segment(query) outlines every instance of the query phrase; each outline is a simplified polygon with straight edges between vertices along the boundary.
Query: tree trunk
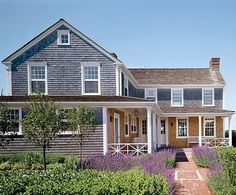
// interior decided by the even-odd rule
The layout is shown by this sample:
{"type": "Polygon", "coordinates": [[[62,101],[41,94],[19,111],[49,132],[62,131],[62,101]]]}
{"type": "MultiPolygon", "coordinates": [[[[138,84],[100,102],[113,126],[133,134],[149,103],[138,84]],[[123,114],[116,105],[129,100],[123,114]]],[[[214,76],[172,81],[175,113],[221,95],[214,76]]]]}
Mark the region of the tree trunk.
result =
{"type": "Polygon", "coordinates": [[[44,169],[46,172],[46,146],[44,144],[43,149],[43,159],[44,169]]]}

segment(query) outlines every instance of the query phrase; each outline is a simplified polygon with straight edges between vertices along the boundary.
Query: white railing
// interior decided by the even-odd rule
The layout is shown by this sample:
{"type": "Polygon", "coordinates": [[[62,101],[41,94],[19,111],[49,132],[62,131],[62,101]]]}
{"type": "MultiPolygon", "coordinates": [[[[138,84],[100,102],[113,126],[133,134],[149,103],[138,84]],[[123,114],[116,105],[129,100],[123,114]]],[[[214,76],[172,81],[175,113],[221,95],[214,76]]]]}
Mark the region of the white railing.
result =
{"type": "Polygon", "coordinates": [[[139,155],[147,153],[148,149],[148,144],[146,143],[111,143],[113,144],[108,144],[108,151],[112,153],[113,154],[121,154],[125,156],[139,156],[139,155]]]}
{"type": "Polygon", "coordinates": [[[229,138],[213,138],[203,137],[202,140],[202,145],[204,145],[210,147],[225,146],[229,146],[229,138]]]}

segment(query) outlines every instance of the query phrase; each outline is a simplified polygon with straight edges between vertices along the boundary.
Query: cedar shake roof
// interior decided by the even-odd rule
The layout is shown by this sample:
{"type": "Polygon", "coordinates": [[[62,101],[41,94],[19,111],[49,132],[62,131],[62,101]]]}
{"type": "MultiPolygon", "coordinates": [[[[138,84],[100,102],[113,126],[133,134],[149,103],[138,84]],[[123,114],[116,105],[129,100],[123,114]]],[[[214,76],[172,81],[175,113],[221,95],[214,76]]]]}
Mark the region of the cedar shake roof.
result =
{"type": "MultiPolygon", "coordinates": [[[[49,96],[53,101],[60,102],[155,102],[155,101],[142,98],[131,97],[123,96],[101,96],[97,95],[99,96],[49,96]]],[[[30,101],[31,96],[1,96],[0,99],[1,101],[12,102],[25,102],[30,101]]]]}
{"type": "Polygon", "coordinates": [[[140,85],[175,85],[196,84],[225,84],[225,82],[220,72],[218,71],[213,71],[209,69],[211,68],[130,68],[128,69],[140,85]]]}
{"type": "Polygon", "coordinates": [[[234,113],[234,111],[217,108],[203,107],[160,107],[163,113],[165,114],[174,113],[172,114],[179,113],[234,113]]]}

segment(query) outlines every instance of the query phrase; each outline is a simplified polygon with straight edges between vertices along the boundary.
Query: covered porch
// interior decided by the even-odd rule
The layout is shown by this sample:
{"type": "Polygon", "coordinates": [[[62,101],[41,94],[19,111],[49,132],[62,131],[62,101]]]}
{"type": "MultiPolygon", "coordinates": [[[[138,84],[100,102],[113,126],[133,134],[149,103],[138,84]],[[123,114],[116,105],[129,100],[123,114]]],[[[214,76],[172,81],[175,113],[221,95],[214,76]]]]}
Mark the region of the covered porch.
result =
{"type": "Polygon", "coordinates": [[[125,155],[134,156],[140,155],[146,153],[151,153],[157,149],[159,143],[158,140],[158,131],[160,131],[160,127],[161,123],[160,121],[161,113],[156,106],[140,106],[115,106],[103,107],[103,113],[104,119],[103,123],[104,127],[104,154],[108,152],[115,154],[121,154],[125,155]]]}

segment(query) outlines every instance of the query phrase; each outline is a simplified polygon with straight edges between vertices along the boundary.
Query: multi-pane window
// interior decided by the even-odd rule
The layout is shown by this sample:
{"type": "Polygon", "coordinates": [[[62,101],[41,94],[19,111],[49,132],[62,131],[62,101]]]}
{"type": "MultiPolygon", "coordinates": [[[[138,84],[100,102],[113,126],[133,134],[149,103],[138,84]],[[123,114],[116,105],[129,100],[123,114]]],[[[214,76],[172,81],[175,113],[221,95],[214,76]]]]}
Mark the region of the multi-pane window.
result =
{"type": "Polygon", "coordinates": [[[58,30],[58,45],[70,45],[70,31],[68,30],[58,30]]]}
{"type": "Polygon", "coordinates": [[[172,106],[183,106],[183,89],[172,89],[171,93],[172,92],[171,96],[172,96],[171,100],[172,106]]]}
{"type": "Polygon", "coordinates": [[[213,106],[214,104],[214,89],[203,89],[203,106],[213,106]]]}
{"type": "Polygon", "coordinates": [[[124,81],[124,96],[128,96],[128,80],[125,76],[124,81]]]}
{"type": "Polygon", "coordinates": [[[8,111],[8,122],[9,120],[8,132],[19,132],[19,109],[11,109],[9,110],[8,111]]]}
{"type": "Polygon", "coordinates": [[[157,96],[156,89],[145,89],[145,98],[150,99],[154,99],[155,100],[157,96]]]}
{"type": "Polygon", "coordinates": [[[215,119],[210,117],[208,118],[204,118],[204,136],[215,136],[215,119]]]}
{"type": "Polygon", "coordinates": [[[31,65],[29,69],[30,73],[29,78],[30,76],[29,85],[29,93],[46,93],[46,65],[31,65]]]}
{"type": "Polygon", "coordinates": [[[133,115],[131,115],[131,132],[136,133],[137,131],[137,117],[136,117],[133,115]]]}
{"type": "Polygon", "coordinates": [[[142,134],[145,135],[147,134],[147,120],[142,120],[142,134]]]}
{"type": "Polygon", "coordinates": [[[84,74],[83,89],[84,89],[83,92],[85,94],[99,94],[99,66],[95,65],[93,66],[88,65],[83,67],[83,76],[84,74]]]}
{"type": "Polygon", "coordinates": [[[177,119],[177,137],[186,137],[187,135],[188,128],[187,124],[188,125],[187,123],[187,119],[177,119]]]}
{"type": "Polygon", "coordinates": [[[125,136],[129,136],[129,114],[126,113],[125,116],[125,136]]]}

